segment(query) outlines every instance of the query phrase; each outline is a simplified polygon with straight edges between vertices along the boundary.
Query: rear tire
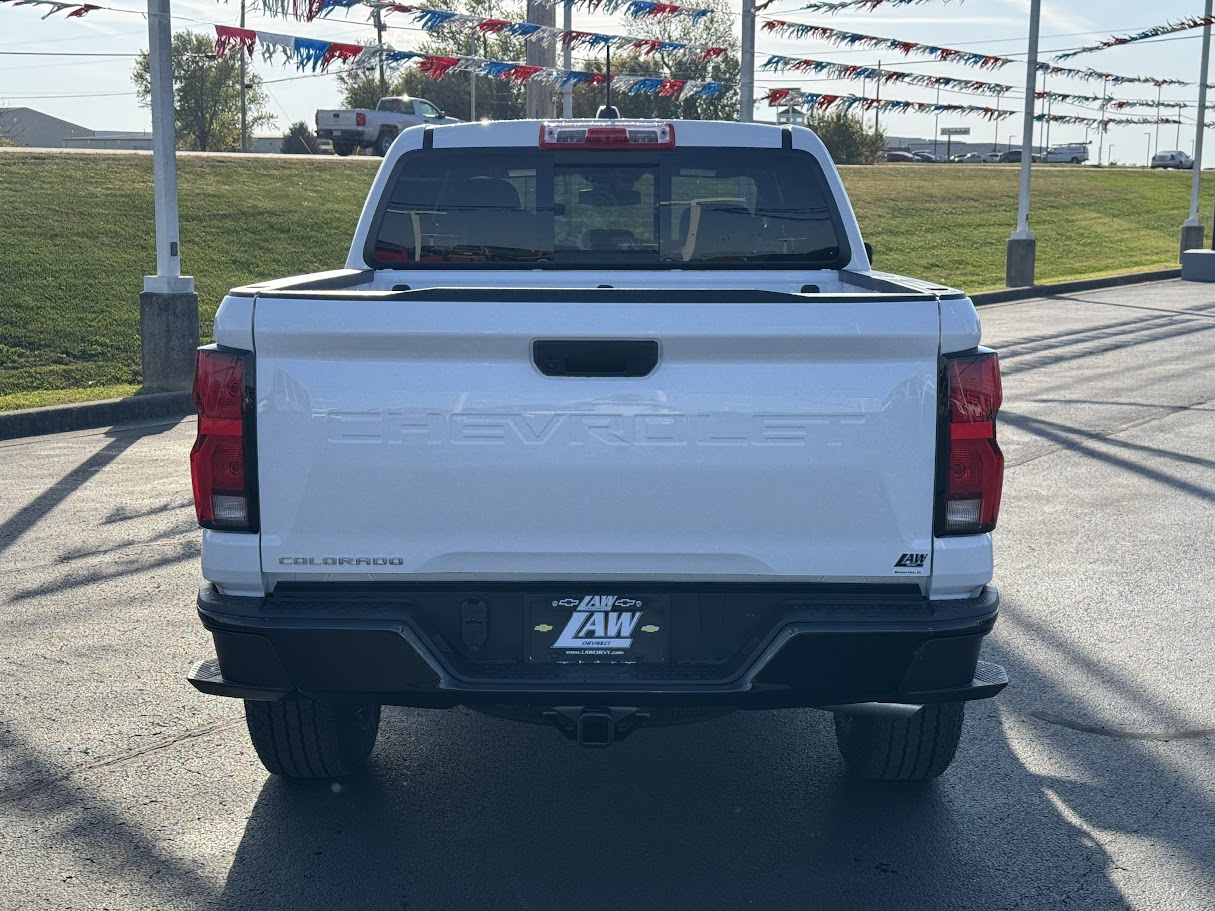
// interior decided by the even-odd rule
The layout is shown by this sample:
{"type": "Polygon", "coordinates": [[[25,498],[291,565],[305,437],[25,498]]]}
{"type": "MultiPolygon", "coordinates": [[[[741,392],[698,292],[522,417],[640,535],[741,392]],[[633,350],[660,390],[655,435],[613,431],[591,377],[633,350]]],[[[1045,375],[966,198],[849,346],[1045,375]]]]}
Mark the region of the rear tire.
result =
{"type": "Polygon", "coordinates": [[[926,706],[911,718],[897,719],[868,716],[851,716],[841,712],[834,713],[837,744],[851,775],[869,780],[912,781],[934,778],[942,774],[949,766],[954,758],[962,733],[965,702],[950,702],[926,706]]]}
{"type": "Polygon", "coordinates": [[[1075,165],[1079,165],[1081,163],[1081,159],[1077,157],[1073,157],[1070,162],[1075,165]]]}
{"type": "Polygon", "coordinates": [[[380,719],[379,704],[325,702],[297,696],[270,702],[245,700],[245,709],[250,738],[262,764],[272,774],[296,778],[334,778],[353,774],[363,767],[376,741],[380,719]]]}
{"type": "Polygon", "coordinates": [[[374,150],[375,154],[381,157],[386,157],[390,148],[396,138],[397,133],[384,131],[379,135],[374,146],[374,150]]]}
{"type": "Polygon", "coordinates": [[[339,156],[344,157],[351,155],[355,148],[354,143],[345,141],[334,141],[332,145],[334,153],[339,156]]]}

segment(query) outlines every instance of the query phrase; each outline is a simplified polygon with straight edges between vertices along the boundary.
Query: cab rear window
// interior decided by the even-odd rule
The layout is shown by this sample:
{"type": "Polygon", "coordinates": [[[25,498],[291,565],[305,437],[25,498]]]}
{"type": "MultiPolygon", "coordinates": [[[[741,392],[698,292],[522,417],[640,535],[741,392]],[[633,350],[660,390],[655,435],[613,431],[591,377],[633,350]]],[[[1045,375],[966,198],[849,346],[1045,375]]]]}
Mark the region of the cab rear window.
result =
{"type": "Polygon", "coordinates": [[[657,151],[482,150],[419,150],[401,157],[378,213],[367,252],[368,263],[384,268],[473,267],[633,268],[728,267],[778,264],[791,267],[842,268],[850,258],[839,214],[818,162],[810,154],[795,150],[692,148],[657,151]]]}

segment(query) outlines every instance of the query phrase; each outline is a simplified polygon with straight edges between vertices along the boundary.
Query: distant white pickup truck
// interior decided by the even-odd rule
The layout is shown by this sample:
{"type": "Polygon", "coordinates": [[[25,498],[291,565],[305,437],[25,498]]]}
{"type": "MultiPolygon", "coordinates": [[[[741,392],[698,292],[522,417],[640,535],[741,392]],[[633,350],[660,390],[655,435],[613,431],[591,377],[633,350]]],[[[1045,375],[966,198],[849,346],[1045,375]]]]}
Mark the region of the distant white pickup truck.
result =
{"type": "Polygon", "coordinates": [[[317,138],[331,141],[334,152],[340,156],[351,155],[356,148],[370,149],[380,156],[384,156],[399,133],[413,126],[459,123],[458,119],[449,117],[432,103],[423,99],[400,96],[381,98],[375,109],[323,109],[316,112],[315,118],[317,138]]]}
{"type": "Polygon", "coordinates": [[[705,719],[735,709],[816,707],[832,711],[844,763],[859,777],[908,780],[939,776],[955,756],[966,701],[994,696],[1008,683],[1002,667],[978,659],[998,614],[992,548],[1004,468],[995,430],[1002,390],[996,353],[980,346],[980,319],[964,292],[875,271],[839,175],[820,139],[808,128],[739,123],[571,120],[409,128],[392,147],[372,186],[344,269],[233,289],[214,318],[215,344],[199,349],[194,395],[200,417],[191,462],[205,580],[196,604],[217,651],[188,674],[201,692],[244,699],[252,744],[271,773],[305,777],[343,776],[362,766],[375,742],[382,705],[474,708],[500,717],[550,724],[583,746],[606,746],[645,726],[705,719]]]}

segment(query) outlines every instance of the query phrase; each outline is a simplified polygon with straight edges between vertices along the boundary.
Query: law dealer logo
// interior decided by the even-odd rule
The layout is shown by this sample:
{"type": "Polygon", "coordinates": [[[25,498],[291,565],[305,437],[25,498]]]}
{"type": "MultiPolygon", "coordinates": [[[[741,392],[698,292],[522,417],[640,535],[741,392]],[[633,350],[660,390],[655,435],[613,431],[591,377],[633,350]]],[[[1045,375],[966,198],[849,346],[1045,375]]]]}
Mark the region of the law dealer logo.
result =
{"type": "Polygon", "coordinates": [[[924,573],[928,554],[924,553],[902,553],[894,564],[894,570],[895,574],[911,574],[920,575],[924,573]]]}
{"type": "MultiPolygon", "coordinates": [[[[579,600],[567,599],[553,602],[553,607],[574,607],[570,618],[551,648],[567,654],[590,655],[605,655],[618,654],[632,647],[634,634],[642,617],[643,611],[629,609],[642,607],[641,600],[608,595],[588,595],[579,600]]],[[[649,633],[657,632],[659,627],[648,623],[642,630],[649,633]]]]}

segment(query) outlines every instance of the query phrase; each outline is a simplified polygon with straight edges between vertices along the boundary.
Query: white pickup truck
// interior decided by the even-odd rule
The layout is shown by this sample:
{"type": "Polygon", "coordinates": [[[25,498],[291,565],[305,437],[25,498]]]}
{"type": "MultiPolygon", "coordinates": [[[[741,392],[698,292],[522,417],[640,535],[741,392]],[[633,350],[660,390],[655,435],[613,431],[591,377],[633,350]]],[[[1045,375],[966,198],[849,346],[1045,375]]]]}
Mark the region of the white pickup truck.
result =
{"type": "Polygon", "coordinates": [[[581,745],[606,746],[645,726],[705,719],[733,709],[821,708],[833,711],[842,758],[853,775],[907,781],[940,775],[956,753],[966,701],[993,696],[1008,683],[1002,667],[978,659],[998,612],[991,551],[1004,471],[995,428],[1002,393],[996,353],[980,347],[980,319],[963,292],[875,271],[843,186],[823,143],[807,128],[732,123],[595,120],[473,124],[407,129],[393,145],[367,198],[345,269],[235,288],[215,316],[215,344],[199,349],[194,394],[200,421],[190,464],[203,542],[198,612],[217,653],[193,666],[188,678],[201,692],[244,699],[251,740],[267,770],[287,776],[334,777],[357,771],[374,747],[382,706],[471,707],[501,717],[550,724],[581,745]]]}
{"type": "Polygon", "coordinates": [[[330,140],[335,154],[348,157],[357,148],[369,149],[378,155],[384,156],[399,133],[410,127],[421,125],[434,125],[458,123],[458,119],[449,117],[428,100],[400,96],[380,98],[376,109],[320,109],[315,114],[316,134],[319,139],[330,140]]]}

